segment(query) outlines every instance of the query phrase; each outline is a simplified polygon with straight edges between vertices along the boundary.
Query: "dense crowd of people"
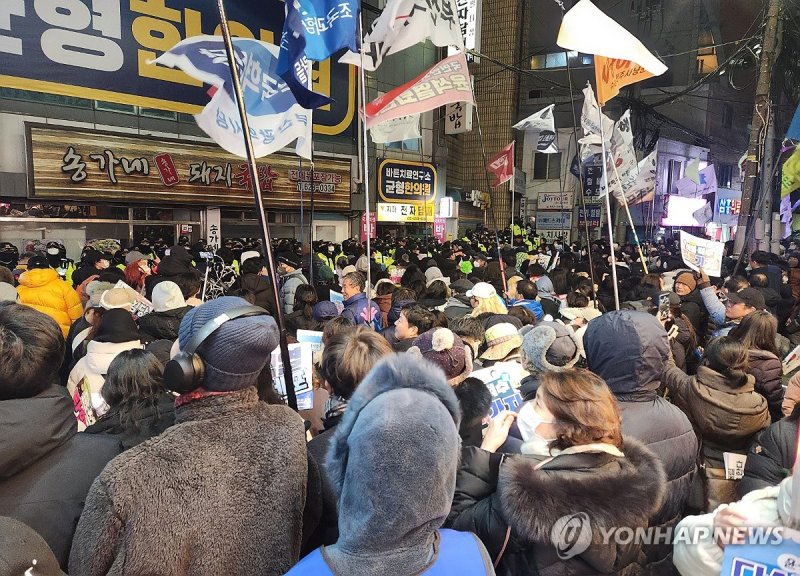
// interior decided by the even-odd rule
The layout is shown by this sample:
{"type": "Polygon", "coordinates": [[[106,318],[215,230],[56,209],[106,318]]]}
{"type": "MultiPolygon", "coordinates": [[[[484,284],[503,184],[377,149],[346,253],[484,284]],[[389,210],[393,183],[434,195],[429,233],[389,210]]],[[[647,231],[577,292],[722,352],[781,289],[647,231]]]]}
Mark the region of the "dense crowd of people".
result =
{"type": "Polygon", "coordinates": [[[0,565],[9,574],[207,574],[468,575],[719,574],[725,540],[710,536],[699,543],[605,541],[599,536],[611,528],[675,530],[743,526],[752,522],[791,525],[787,513],[800,419],[800,375],[787,374],[783,360],[800,341],[800,249],[788,242],[781,255],[755,251],[742,263],[726,256],[719,277],[687,268],[673,239],[619,246],[600,239],[586,245],[544,240],[515,226],[499,233],[479,228],[444,244],[429,238],[381,238],[365,243],[274,241],[276,287],[267,260],[258,242],[228,239],[210,260],[205,245],[146,239],[113,255],[88,247],[74,263],[59,243],[49,243],[45,252],[19,254],[11,243],[0,244],[0,565]],[[280,344],[279,314],[293,343],[301,330],[321,332],[322,348],[313,355],[313,407],[295,413],[276,390],[269,359],[280,344]],[[565,520],[580,513],[589,520],[587,541],[559,542],[565,520]],[[226,295],[209,299],[206,288],[211,280],[223,284],[226,295]]]}

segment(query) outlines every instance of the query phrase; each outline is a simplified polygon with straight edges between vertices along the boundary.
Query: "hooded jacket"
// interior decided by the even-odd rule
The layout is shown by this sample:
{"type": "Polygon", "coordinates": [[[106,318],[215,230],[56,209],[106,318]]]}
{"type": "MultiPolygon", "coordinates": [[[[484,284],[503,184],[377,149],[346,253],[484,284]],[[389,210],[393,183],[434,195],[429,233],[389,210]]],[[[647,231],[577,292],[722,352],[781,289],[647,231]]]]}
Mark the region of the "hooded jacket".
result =
{"type": "Polygon", "coordinates": [[[62,280],[53,268],[28,270],[20,276],[18,289],[19,303],[27,305],[53,318],[60,325],[64,338],[68,334],[71,324],[83,315],[83,307],[77,293],[70,287],[68,283],[62,280]]]}
{"type": "MultiPolygon", "coordinates": [[[[436,556],[440,540],[440,529],[450,509],[455,483],[460,439],[458,433],[460,414],[458,400],[439,369],[427,361],[407,362],[408,355],[394,354],[376,364],[352,396],[342,419],[333,432],[322,476],[338,496],[339,537],[335,544],[311,553],[321,555],[335,573],[362,576],[424,573],[436,556]]],[[[465,554],[477,552],[477,562],[459,574],[491,574],[489,558],[476,538],[461,539],[465,554]]],[[[289,574],[311,574],[306,565],[301,564],[289,574]]]]}
{"type": "Polygon", "coordinates": [[[122,451],[118,439],[78,434],[71,400],[62,386],[53,385],[32,398],[6,400],[0,401],[0,516],[9,516],[25,523],[41,535],[53,551],[63,569],[66,569],[73,535],[91,484],[107,463],[122,451]]]}
{"type": "MultiPolygon", "coordinates": [[[[689,495],[696,468],[698,441],[689,419],[680,409],[658,395],[663,367],[668,355],[667,334],[656,318],[647,313],[622,310],[609,312],[589,323],[583,340],[589,369],[604,379],[617,398],[622,418],[623,434],[640,440],[659,457],[667,473],[667,493],[663,505],[651,521],[651,525],[661,528],[674,527],[680,519],[689,495]]],[[[670,570],[671,546],[650,546],[647,551],[649,563],[656,569],[670,570]]]]}
{"type": "Polygon", "coordinates": [[[453,319],[462,318],[468,315],[472,310],[469,300],[466,296],[455,296],[448,299],[443,310],[448,319],[452,320],[453,319]]]}
{"type": "Polygon", "coordinates": [[[260,401],[253,387],[240,391],[208,396],[185,403],[176,409],[176,424],[165,432],[123,453],[104,469],[90,491],[75,535],[68,572],[86,576],[156,574],[164,575],[283,574],[297,561],[300,549],[307,480],[307,460],[302,420],[287,407],[268,405],[260,401]]]}
{"type": "Polygon", "coordinates": [[[301,270],[296,270],[281,277],[280,297],[284,310],[284,314],[291,314],[294,308],[295,294],[297,287],[304,284],[308,284],[308,281],[303,274],[301,270]]]}
{"type": "Polygon", "coordinates": [[[644,528],[662,503],[666,490],[666,476],[658,458],[634,438],[625,438],[622,457],[603,452],[564,452],[548,461],[535,456],[492,454],[471,446],[464,449],[452,508],[447,524],[455,529],[474,532],[483,541],[491,558],[498,558],[508,533],[508,543],[497,568],[497,574],[504,576],[538,574],[574,576],[608,574],[624,575],[641,574],[645,558],[639,545],[593,544],[568,559],[559,558],[552,537],[554,528],[561,519],[582,514],[590,519],[582,529],[589,529],[594,537],[599,537],[601,528],[621,527],[644,528]]]}
{"type": "Polygon", "coordinates": [[[274,317],[277,311],[272,287],[269,279],[256,274],[246,274],[240,277],[239,284],[240,288],[245,289],[255,294],[255,305],[265,309],[274,317]]]}

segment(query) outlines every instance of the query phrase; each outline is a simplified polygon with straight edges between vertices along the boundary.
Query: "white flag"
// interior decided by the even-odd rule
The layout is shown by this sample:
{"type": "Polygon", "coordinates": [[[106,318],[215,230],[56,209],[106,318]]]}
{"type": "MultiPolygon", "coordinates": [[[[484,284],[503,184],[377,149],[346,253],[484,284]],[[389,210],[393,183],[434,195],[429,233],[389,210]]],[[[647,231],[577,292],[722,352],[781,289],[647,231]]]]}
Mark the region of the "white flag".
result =
{"type": "Polygon", "coordinates": [[[386,143],[402,141],[412,139],[421,138],[420,123],[420,113],[408,116],[402,117],[384,122],[373,126],[369,130],[373,143],[386,143]]]}
{"type": "MultiPolygon", "coordinates": [[[[638,174],[631,184],[624,191],[626,202],[630,205],[652,200],[654,198],[656,183],[657,150],[653,150],[651,154],[638,163],[638,174]]],[[[617,190],[612,188],[612,193],[621,205],[623,203],[622,199],[617,190]]]]}
{"type": "Polygon", "coordinates": [[[687,198],[696,198],[699,196],[698,191],[698,185],[689,178],[684,177],[674,183],[673,190],[669,192],[671,194],[687,198]]]}
{"type": "MultiPolygon", "coordinates": [[[[297,140],[295,148],[297,154],[310,160],[312,152],[312,112],[299,105],[290,89],[277,73],[279,50],[277,46],[261,41],[235,37],[234,44],[250,130],[250,136],[256,157],[267,156],[297,140]]],[[[237,156],[246,157],[241,117],[236,104],[228,91],[232,80],[222,36],[194,36],[181,41],[154,61],[159,64],[180,69],[190,75],[218,88],[211,100],[195,118],[199,127],[224,149],[237,156]]]]}
{"type": "Polygon", "coordinates": [[[538,153],[558,153],[553,111],[555,105],[553,104],[531,115],[514,125],[512,128],[525,131],[525,150],[533,150],[538,153]]]}
{"type": "Polygon", "coordinates": [[[610,142],[614,126],[614,121],[604,114],[602,114],[591,85],[587,81],[587,87],[583,90],[584,96],[584,103],[582,108],[581,121],[584,137],[580,142],[586,144],[599,146],[601,143],[601,117],[602,119],[602,134],[606,142],[610,142]]]}
{"type": "MultiPolygon", "coordinates": [[[[636,153],[633,144],[633,136],[630,118],[630,110],[627,110],[615,124],[607,154],[606,163],[608,178],[608,185],[615,197],[619,197],[620,191],[629,189],[638,174],[636,153]]],[[[602,185],[599,193],[602,198],[606,192],[602,185]]]]}
{"type": "Polygon", "coordinates": [[[702,208],[701,208],[693,212],[692,216],[696,222],[700,225],[704,225],[709,222],[713,219],[713,213],[711,205],[708,201],[702,208]]]}
{"type": "Polygon", "coordinates": [[[436,46],[454,46],[463,52],[464,42],[459,20],[456,0],[440,0],[436,2],[417,0],[389,0],[362,43],[361,54],[349,51],[340,58],[340,62],[357,66],[362,66],[362,54],[364,70],[374,71],[379,67],[386,55],[393,54],[428,39],[436,46]]]}
{"type": "Polygon", "coordinates": [[[646,70],[656,76],[663,74],[668,69],[661,61],[648,51],[638,39],[599,9],[589,0],[581,0],[564,15],[558,36],[557,43],[560,47],[588,54],[595,54],[611,58],[631,61],[641,66],[646,70]]]}
{"type": "Polygon", "coordinates": [[[718,187],[715,169],[713,164],[710,164],[699,171],[698,193],[701,196],[717,192],[718,187]]]}

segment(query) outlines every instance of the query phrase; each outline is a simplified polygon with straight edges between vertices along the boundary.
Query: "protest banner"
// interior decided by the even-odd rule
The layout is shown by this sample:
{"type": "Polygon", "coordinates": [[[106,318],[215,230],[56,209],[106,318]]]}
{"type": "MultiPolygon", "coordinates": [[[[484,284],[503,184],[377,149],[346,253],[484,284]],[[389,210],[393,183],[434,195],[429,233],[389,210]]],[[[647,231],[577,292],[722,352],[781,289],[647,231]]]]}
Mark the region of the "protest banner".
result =
{"type": "Polygon", "coordinates": [[[745,530],[766,543],[762,544],[729,545],[725,547],[721,575],[726,576],[753,576],[757,575],[784,576],[796,576],[800,571],[800,541],[785,537],[792,531],[787,528],[760,529],[752,528],[745,530]]]}
{"type": "Polygon", "coordinates": [[[114,287],[115,288],[124,289],[132,297],[133,301],[130,311],[135,321],[136,320],[154,311],[154,306],[149,300],[122,280],[119,280],[114,287]]]}
{"type": "Polygon", "coordinates": [[[720,277],[721,273],[721,268],[724,249],[724,243],[703,239],[681,231],[680,236],[681,255],[684,262],[688,267],[696,271],[702,268],[710,276],[720,277]]]}
{"type": "Polygon", "coordinates": [[[503,410],[517,411],[522,403],[522,397],[519,391],[520,382],[528,373],[516,362],[498,362],[491,367],[478,370],[472,373],[471,377],[478,378],[486,384],[492,396],[492,402],[489,417],[494,418],[503,410]]]}

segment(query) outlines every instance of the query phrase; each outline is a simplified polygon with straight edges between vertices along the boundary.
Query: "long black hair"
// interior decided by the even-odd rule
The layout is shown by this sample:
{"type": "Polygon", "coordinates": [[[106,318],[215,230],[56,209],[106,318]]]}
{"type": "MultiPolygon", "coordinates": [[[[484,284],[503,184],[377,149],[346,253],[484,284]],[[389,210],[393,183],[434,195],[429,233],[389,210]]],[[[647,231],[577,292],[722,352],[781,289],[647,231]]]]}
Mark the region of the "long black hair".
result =
{"type": "Polygon", "coordinates": [[[142,349],[132,349],[119,353],[111,363],[100,394],[110,407],[110,414],[118,414],[121,426],[137,431],[141,430],[141,419],[148,409],[154,409],[158,418],[158,404],[168,393],[163,385],[163,366],[154,354],[142,349]]]}

